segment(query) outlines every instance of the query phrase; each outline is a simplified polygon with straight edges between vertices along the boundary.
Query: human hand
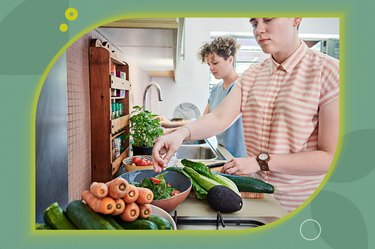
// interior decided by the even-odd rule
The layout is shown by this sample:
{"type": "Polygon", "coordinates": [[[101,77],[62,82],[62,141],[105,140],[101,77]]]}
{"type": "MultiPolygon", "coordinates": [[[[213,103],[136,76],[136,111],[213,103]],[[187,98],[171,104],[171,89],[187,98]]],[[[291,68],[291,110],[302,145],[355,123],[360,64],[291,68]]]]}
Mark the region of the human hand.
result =
{"type": "Polygon", "coordinates": [[[162,116],[157,116],[154,118],[159,120],[162,127],[168,128],[170,126],[171,122],[171,121],[166,118],[162,116]]]}
{"type": "Polygon", "coordinates": [[[221,170],[221,173],[237,175],[248,175],[256,172],[259,171],[259,167],[257,162],[255,158],[253,157],[248,157],[246,158],[234,158],[229,161],[225,164],[224,165],[221,170]]]}
{"type": "Polygon", "coordinates": [[[163,134],[166,135],[171,133],[177,130],[179,128],[166,128],[164,129],[163,130],[163,134]]]}
{"type": "Polygon", "coordinates": [[[180,130],[177,130],[169,134],[165,135],[162,136],[157,139],[153,148],[152,154],[152,158],[154,163],[153,167],[155,172],[161,172],[166,166],[174,154],[181,145],[186,136],[186,134],[184,134],[184,129],[180,130]]]}

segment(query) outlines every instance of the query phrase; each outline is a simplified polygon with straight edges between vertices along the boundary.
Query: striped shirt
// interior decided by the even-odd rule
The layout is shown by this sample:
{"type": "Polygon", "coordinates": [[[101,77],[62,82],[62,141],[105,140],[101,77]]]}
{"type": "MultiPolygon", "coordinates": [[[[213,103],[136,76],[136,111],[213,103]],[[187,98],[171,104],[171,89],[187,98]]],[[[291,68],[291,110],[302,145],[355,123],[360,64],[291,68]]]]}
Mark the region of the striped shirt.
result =
{"type": "MultiPolygon", "coordinates": [[[[241,78],[235,83],[241,88],[242,96],[241,109],[243,117],[244,136],[248,155],[253,157],[262,152],[267,152],[271,154],[286,154],[318,150],[318,138],[319,112],[320,108],[333,100],[339,98],[339,64],[338,60],[308,48],[303,41],[300,46],[290,57],[280,64],[274,61],[271,57],[260,64],[253,65],[245,71],[241,78]]],[[[291,211],[301,205],[318,187],[325,175],[303,176],[273,172],[272,170],[268,172],[257,172],[258,176],[276,187],[274,196],[287,211],[291,211]]]]}

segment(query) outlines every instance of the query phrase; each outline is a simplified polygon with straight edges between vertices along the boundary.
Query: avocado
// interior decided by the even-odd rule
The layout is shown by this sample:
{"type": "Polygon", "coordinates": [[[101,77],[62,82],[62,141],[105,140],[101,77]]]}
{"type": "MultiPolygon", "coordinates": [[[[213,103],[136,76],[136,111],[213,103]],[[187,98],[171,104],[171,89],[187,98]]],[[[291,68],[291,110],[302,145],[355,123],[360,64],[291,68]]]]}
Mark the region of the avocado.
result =
{"type": "Polygon", "coordinates": [[[242,208],[243,204],[242,198],[235,192],[229,188],[225,186],[221,185],[216,185],[209,190],[207,196],[207,200],[209,204],[214,210],[219,211],[223,213],[229,213],[238,211],[242,208]]]}

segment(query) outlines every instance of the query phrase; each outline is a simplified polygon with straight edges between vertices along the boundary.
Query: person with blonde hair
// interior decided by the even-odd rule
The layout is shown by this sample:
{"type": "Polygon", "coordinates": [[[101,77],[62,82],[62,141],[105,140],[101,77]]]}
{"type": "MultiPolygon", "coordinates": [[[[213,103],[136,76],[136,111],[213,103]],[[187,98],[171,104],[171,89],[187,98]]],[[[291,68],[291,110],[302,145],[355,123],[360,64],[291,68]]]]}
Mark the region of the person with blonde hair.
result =
{"type": "Polygon", "coordinates": [[[255,39],[263,51],[271,56],[261,63],[250,66],[236,82],[232,90],[216,109],[198,120],[181,127],[174,132],[159,138],[154,147],[153,152],[154,170],[159,171],[163,169],[173,154],[185,139],[200,139],[214,135],[223,129],[242,113],[245,141],[248,158],[235,158],[224,165],[222,169],[224,173],[239,175],[246,175],[255,174],[267,182],[275,186],[274,198],[288,211],[293,211],[312,195],[325,176],[330,166],[336,151],[339,129],[339,61],[334,58],[309,48],[298,36],[298,28],[302,19],[297,17],[294,18],[250,18],[255,39]]]}

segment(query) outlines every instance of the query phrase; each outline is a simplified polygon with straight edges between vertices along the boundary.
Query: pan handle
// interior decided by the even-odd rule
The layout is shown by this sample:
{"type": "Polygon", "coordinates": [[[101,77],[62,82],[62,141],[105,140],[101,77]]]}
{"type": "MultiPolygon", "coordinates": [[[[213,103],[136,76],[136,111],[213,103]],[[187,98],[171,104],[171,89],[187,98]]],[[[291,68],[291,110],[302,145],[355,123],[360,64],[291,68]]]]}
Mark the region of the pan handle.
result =
{"type": "Polygon", "coordinates": [[[206,166],[209,168],[214,168],[223,166],[226,162],[220,162],[218,163],[214,163],[206,166]]]}

